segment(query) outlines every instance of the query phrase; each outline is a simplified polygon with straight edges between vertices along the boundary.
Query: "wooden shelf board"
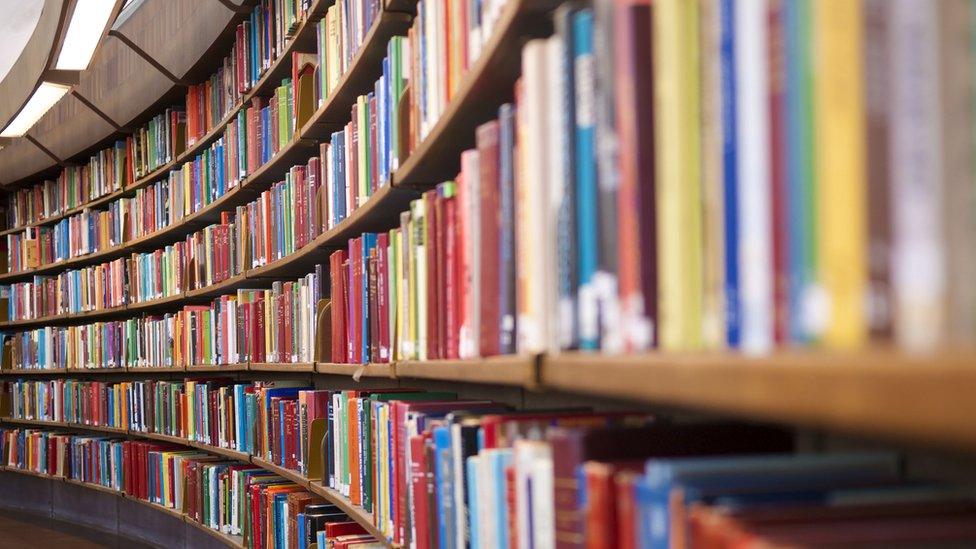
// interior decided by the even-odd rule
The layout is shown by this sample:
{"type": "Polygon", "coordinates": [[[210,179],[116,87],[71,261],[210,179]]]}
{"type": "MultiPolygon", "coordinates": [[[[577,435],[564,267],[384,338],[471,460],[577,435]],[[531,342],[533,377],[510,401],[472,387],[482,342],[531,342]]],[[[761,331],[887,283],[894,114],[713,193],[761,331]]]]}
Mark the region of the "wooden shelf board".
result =
{"type": "Polygon", "coordinates": [[[100,368],[96,369],[80,368],[68,368],[66,371],[67,374],[90,375],[103,375],[123,373],[127,371],[125,367],[120,367],[116,368],[100,368]]]}
{"type": "Polygon", "coordinates": [[[395,375],[399,378],[430,379],[489,384],[534,387],[536,379],[536,357],[531,355],[516,355],[462,360],[398,361],[394,366],[395,375]]]}
{"type": "Polygon", "coordinates": [[[17,376],[33,376],[56,375],[67,373],[67,370],[63,368],[45,369],[15,369],[6,369],[0,370],[0,375],[17,376]]]}
{"type": "Polygon", "coordinates": [[[244,462],[250,461],[251,457],[249,454],[235,450],[229,449],[189,440],[182,440],[181,443],[207,452],[219,455],[244,462]]]}
{"type": "Polygon", "coordinates": [[[182,437],[175,436],[159,433],[128,430],[127,434],[131,436],[172,443],[190,446],[190,444],[188,440],[182,437]]]}
{"type": "MultiPolygon", "coordinates": [[[[124,493],[118,490],[95,483],[91,483],[74,479],[67,477],[62,477],[64,482],[80,486],[97,491],[118,496],[122,496],[124,493]]],[[[59,477],[51,477],[55,479],[59,477]]]]}
{"type": "Polygon", "coordinates": [[[310,491],[322,497],[331,503],[336,505],[352,519],[364,527],[368,533],[372,535],[379,541],[389,547],[395,547],[383,534],[373,522],[373,518],[371,513],[358,506],[353,504],[345,497],[338,492],[316,482],[309,482],[308,487],[310,491]]]}
{"type": "Polygon", "coordinates": [[[226,534],[213,529],[186,516],[185,518],[185,522],[203,531],[222,542],[228,547],[239,549],[244,549],[243,537],[226,534]]]}
{"type": "Polygon", "coordinates": [[[265,459],[256,456],[252,456],[250,461],[254,464],[264,469],[271,471],[288,480],[306,488],[308,487],[309,481],[300,473],[277,465],[265,459]]]}
{"type": "Polygon", "coordinates": [[[823,351],[779,352],[762,358],[731,354],[655,354],[609,357],[596,354],[572,353],[542,360],[540,379],[543,386],[578,393],[622,398],[857,434],[976,450],[976,430],[971,426],[976,409],[976,356],[970,353],[948,353],[930,356],[914,356],[894,351],[874,350],[847,353],[823,351]]]}
{"type": "Polygon", "coordinates": [[[305,372],[310,373],[315,371],[315,363],[249,363],[248,369],[252,371],[279,372],[305,372]]]}
{"type": "Polygon", "coordinates": [[[190,365],[186,367],[186,372],[242,372],[247,370],[247,364],[215,365],[201,364],[203,365],[190,365]]]}
{"type": "Polygon", "coordinates": [[[184,520],[185,516],[181,511],[147,500],[131,496],[123,493],[125,498],[142,504],[155,510],[172,516],[179,519],[184,520]]]}
{"type": "Polygon", "coordinates": [[[246,287],[248,281],[245,273],[241,273],[215,284],[187,291],[184,298],[194,299],[211,298],[239,288],[246,287]]]}
{"type": "Polygon", "coordinates": [[[185,301],[185,294],[180,293],[175,295],[158,298],[141,302],[129,304],[125,307],[127,312],[139,313],[154,309],[160,309],[168,307],[172,307],[185,301]]]}
{"type": "Polygon", "coordinates": [[[379,363],[361,364],[332,363],[318,362],[315,369],[317,373],[331,375],[341,375],[354,376],[358,373],[359,377],[368,377],[395,378],[393,364],[383,364],[379,363]]]}
{"type": "Polygon", "coordinates": [[[131,366],[127,368],[127,372],[152,373],[181,373],[185,371],[185,368],[181,367],[164,367],[142,366],[131,366]]]}

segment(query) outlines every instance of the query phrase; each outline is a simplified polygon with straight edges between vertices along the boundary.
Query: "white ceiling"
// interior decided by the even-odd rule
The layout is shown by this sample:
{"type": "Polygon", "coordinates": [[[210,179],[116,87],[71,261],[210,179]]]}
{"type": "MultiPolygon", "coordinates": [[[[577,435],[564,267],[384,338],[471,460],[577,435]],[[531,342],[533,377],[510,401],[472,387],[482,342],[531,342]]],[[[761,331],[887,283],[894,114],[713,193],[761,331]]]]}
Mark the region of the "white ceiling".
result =
{"type": "Polygon", "coordinates": [[[45,0],[0,0],[0,80],[2,80],[16,61],[34,30],[39,19],[45,0]]]}

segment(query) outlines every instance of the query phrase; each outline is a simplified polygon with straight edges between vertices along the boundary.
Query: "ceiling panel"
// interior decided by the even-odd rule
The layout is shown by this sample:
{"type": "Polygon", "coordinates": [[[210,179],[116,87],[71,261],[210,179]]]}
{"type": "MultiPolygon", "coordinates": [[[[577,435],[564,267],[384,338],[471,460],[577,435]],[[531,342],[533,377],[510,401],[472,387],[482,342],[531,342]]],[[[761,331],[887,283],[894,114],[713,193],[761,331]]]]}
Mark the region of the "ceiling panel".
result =
{"type": "Polygon", "coordinates": [[[72,95],[66,95],[28,132],[60,159],[69,159],[115,132],[113,127],[72,95]]]}
{"type": "MultiPolygon", "coordinates": [[[[182,77],[199,59],[223,31],[234,14],[217,0],[145,0],[134,13],[118,26],[118,30],[173,74],[182,77]]],[[[230,52],[220,52],[221,57],[230,52]]]]}
{"type": "Polygon", "coordinates": [[[0,149],[0,183],[5,184],[22,179],[50,167],[54,164],[53,160],[34,145],[25,139],[17,139],[0,149]]]}
{"type": "Polygon", "coordinates": [[[117,38],[108,37],[99,50],[97,58],[89,70],[82,75],[78,88],[79,93],[87,99],[119,125],[125,126],[152,104],[171,87],[171,82],[156,69],[117,38]]]}

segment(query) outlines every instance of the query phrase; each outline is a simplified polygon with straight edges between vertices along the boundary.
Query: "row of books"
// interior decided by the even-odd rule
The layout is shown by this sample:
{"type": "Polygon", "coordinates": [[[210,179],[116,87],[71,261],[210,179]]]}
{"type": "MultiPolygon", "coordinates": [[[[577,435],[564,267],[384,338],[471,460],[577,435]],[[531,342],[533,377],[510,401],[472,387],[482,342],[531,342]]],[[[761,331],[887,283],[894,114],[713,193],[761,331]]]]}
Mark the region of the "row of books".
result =
{"type": "Polygon", "coordinates": [[[380,3],[369,0],[342,0],[328,7],[324,17],[316,23],[316,72],[315,78],[316,105],[321,106],[330,96],[350,66],[380,10],[380,3]]]}
{"type": "Polygon", "coordinates": [[[179,382],[156,381],[116,383],[116,394],[129,396],[126,418],[112,417],[114,427],[165,434],[249,453],[331,488],[371,514],[375,525],[390,541],[405,547],[732,547],[743,540],[768,541],[776,547],[867,539],[879,544],[902,542],[971,541],[975,537],[973,496],[964,487],[903,477],[899,456],[888,453],[793,454],[791,434],[781,429],[736,423],[670,423],[632,412],[595,413],[583,410],[516,411],[486,400],[458,400],[455,394],[408,389],[330,390],[302,387],[300,382],[238,384],[228,378],[179,382]],[[911,527],[896,528],[901,520],[911,527]]]}
{"type": "Polygon", "coordinates": [[[34,319],[53,315],[70,314],[109,309],[125,305],[128,301],[127,291],[129,278],[126,259],[121,258],[116,260],[77,270],[70,270],[55,276],[35,276],[31,281],[0,287],[0,299],[6,299],[8,321],[16,321],[34,319]]]}
{"type": "Polygon", "coordinates": [[[6,222],[10,229],[37,223],[84,205],[89,202],[122,189],[173,159],[185,149],[185,112],[180,108],[170,108],[150,120],[125,139],[117,141],[111,146],[95,153],[86,165],[65,167],[56,181],[45,181],[8,194],[6,222]]]}
{"type": "Polygon", "coordinates": [[[123,447],[121,441],[105,437],[72,435],[64,432],[20,428],[14,429],[0,428],[0,453],[3,457],[3,465],[29,471],[98,485],[120,491],[123,484],[123,447]]]}
{"type": "Polygon", "coordinates": [[[960,74],[971,66],[972,8],[965,2],[937,3],[918,10],[909,2],[774,2],[664,2],[660,10],[639,2],[597,2],[594,11],[565,8],[556,14],[557,36],[528,44],[523,53],[520,111],[525,110],[525,133],[519,133],[519,152],[528,151],[516,181],[519,231],[526,229],[525,261],[542,258],[529,272],[547,274],[525,290],[539,297],[538,315],[550,348],[579,346],[612,350],[734,348],[762,353],[777,345],[814,344],[835,348],[858,347],[877,337],[915,350],[972,341],[976,302],[968,282],[976,265],[971,259],[971,154],[946,154],[942,144],[971,141],[972,83],[960,74]],[[562,326],[566,307],[578,310],[576,325],[562,326]],[[544,179],[553,185],[519,185],[544,179]],[[552,250],[578,250],[554,256],[552,250]]]}
{"type": "Polygon", "coordinates": [[[80,166],[66,166],[56,180],[49,180],[7,193],[6,210],[6,226],[11,229],[42,221],[83,205],[88,202],[122,189],[130,180],[129,167],[126,161],[126,141],[117,141],[113,146],[102,150],[92,156],[88,164],[80,166]]]}
{"type": "Polygon", "coordinates": [[[428,135],[458,91],[467,71],[478,59],[485,44],[492,38],[494,29],[507,0],[474,1],[470,0],[446,3],[433,0],[418,0],[417,5],[417,15],[408,34],[409,45],[406,49],[411,56],[409,63],[409,73],[403,76],[412,84],[408,107],[411,124],[408,128],[409,139],[405,149],[410,152],[428,135]]]}
{"type": "Polygon", "coordinates": [[[124,188],[174,159],[216,125],[271,66],[301,21],[307,19],[310,2],[289,0],[264,0],[255,6],[248,18],[238,26],[236,39],[231,51],[218,71],[206,81],[189,87],[184,106],[168,108],[142,126],[130,136],[95,154],[87,165],[65,167],[57,181],[47,181],[10,193],[6,209],[6,227],[15,228],[39,222],[124,188]]]}
{"type": "Polygon", "coordinates": [[[161,506],[179,511],[192,520],[221,533],[243,537],[245,547],[252,549],[306,549],[316,542],[321,547],[347,549],[371,549],[383,546],[335,505],[270,472],[249,464],[223,458],[174,444],[129,440],[118,437],[84,436],[62,432],[31,429],[0,429],[0,454],[8,467],[100,485],[161,506]]]}
{"type": "Polygon", "coordinates": [[[324,272],[320,269],[294,281],[274,281],[269,289],[239,289],[236,294],[221,296],[208,305],[187,305],[177,312],[71,326],[49,326],[7,335],[5,341],[10,347],[13,364],[22,369],[89,369],[131,367],[179,367],[204,364],[213,365],[259,362],[306,363],[316,361],[318,304],[323,298],[322,276],[324,272]]]}

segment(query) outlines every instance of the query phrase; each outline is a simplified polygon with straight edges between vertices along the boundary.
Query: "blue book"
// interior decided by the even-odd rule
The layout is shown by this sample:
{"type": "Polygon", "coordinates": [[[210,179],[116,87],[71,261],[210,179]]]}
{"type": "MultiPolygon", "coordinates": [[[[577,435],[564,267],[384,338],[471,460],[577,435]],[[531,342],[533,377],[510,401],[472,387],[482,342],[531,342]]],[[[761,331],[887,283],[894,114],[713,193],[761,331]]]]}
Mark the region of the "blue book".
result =
{"type": "Polygon", "coordinates": [[[333,134],[332,146],[334,167],[333,173],[335,174],[334,181],[333,197],[335,205],[334,210],[334,223],[338,224],[345,218],[348,207],[347,202],[347,195],[345,165],[345,135],[342,131],[333,134]]]}
{"type": "Polygon", "coordinates": [[[505,471],[513,463],[513,454],[510,448],[493,450],[490,454],[492,461],[492,473],[491,477],[495,483],[495,488],[493,492],[495,496],[494,502],[496,525],[495,529],[496,535],[496,548],[501,549],[508,549],[509,545],[508,518],[509,513],[508,506],[506,479],[505,471]]]}
{"type": "Polygon", "coordinates": [[[731,457],[652,459],[647,462],[644,476],[637,483],[637,499],[640,546],[649,549],[667,549],[670,543],[670,499],[675,490],[682,489],[685,503],[701,499],[707,495],[736,494],[742,495],[766,492],[806,492],[819,489],[857,484],[873,484],[896,481],[899,475],[899,461],[896,455],[885,453],[864,453],[858,454],[793,455],[785,454],[731,457]]]}
{"type": "Polygon", "coordinates": [[[376,247],[377,233],[364,233],[362,236],[362,249],[363,271],[361,293],[361,301],[363,305],[361,318],[362,324],[361,328],[363,336],[361,340],[363,363],[368,363],[371,361],[369,340],[370,341],[369,333],[370,321],[369,306],[368,259],[370,255],[370,251],[376,247]]]}
{"type": "MultiPolygon", "coordinates": [[[[578,290],[580,295],[578,334],[580,349],[598,350],[600,341],[598,310],[593,290],[594,278],[599,266],[599,225],[595,134],[596,130],[594,114],[591,107],[595,92],[593,75],[577,74],[574,79],[576,95],[583,99],[574,107],[575,145],[575,192],[577,257],[576,261],[578,290]]],[[[594,62],[593,25],[593,11],[581,10],[572,16],[572,42],[571,47],[574,58],[574,66],[582,68],[592,68],[594,62]]]]}
{"type": "Polygon", "coordinates": [[[480,460],[480,456],[469,456],[466,463],[467,503],[469,511],[468,515],[469,541],[469,545],[470,549],[480,549],[481,543],[479,534],[480,522],[480,514],[478,511],[478,503],[477,499],[478,491],[478,469],[480,460]]]}
{"type": "Polygon", "coordinates": [[[433,428],[433,437],[435,456],[436,487],[438,512],[440,517],[438,538],[440,549],[455,549],[456,542],[454,500],[454,480],[450,428],[445,426],[433,428]]]}
{"type": "Polygon", "coordinates": [[[725,237],[725,281],[727,342],[730,347],[738,347],[741,342],[741,308],[739,296],[739,243],[737,157],[736,130],[737,126],[736,101],[734,30],[734,0],[721,0],[721,63],[723,154],[723,169],[725,237]]]}
{"type": "Polygon", "coordinates": [[[807,287],[815,282],[812,261],[813,225],[814,183],[812,179],[813,161],[813,137],[807,120],[812,109],[811,84],[811,53],[809,49],[809,5],[807,0],[796,0],[783,3],[786,30],[785,34],[786,60],[786,128],[785,134],[786,152],[787,201],[786,209],[789,226],[788,236],[787,259],[789,278],[788,294],[789,338],[795,342],[808,342],[811,336],[805,326],[802,303],[807,287]]]}
{"type": "Polygon", "coordinates": [[[297,547],[300,549],[306,549],[307,545],[307,540],[305,516],[304,512],[296,514],[296,527],[297,547]]]}

